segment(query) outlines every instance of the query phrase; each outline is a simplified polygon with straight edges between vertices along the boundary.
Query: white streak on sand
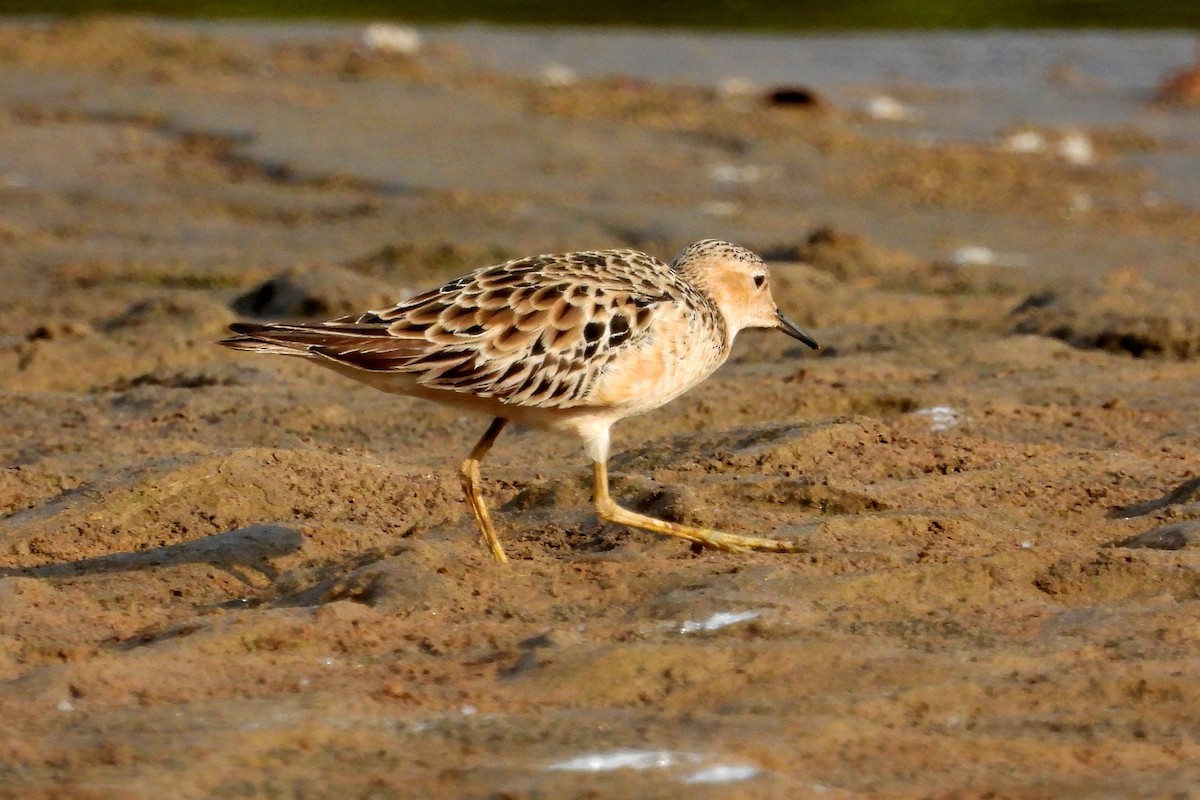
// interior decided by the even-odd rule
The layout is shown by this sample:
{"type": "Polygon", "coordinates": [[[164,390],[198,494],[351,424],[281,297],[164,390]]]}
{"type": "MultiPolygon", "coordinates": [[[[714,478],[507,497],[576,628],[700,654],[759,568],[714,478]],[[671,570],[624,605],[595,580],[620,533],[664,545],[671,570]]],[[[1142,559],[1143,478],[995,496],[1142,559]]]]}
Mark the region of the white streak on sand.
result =
{"type": "Polygon", "coordinates": [[[719,764],[699,770],[683,781],[688,784],[708,784],[740,782],[754,778],[759,774],[758,768],[747,764],[719,764]]]}
{"type": "Polygon", "coordinates": [[[700,764],[701,758],[698,754],[660,750],[620,749],[606,752],[589,753],[549,765],[545,770],[552,771],[603,772],[625,769],[643,770],[674,767],[684,764],[700,764]]]}
{"type": "MultiPolygon", "coordinates": [[[[545,767],[545,771],[560,771],[601,773],[625,769],[634,770],[667,769],[699,765],[706,759],[698,753],[663,750],[619,749],[605,752],[586,753],[545,767]]],[[[687,784],[713,784],[738,782],[751,779],[760,775],[760,770],[751,764],[715,764],[697,770],[681,780],[687,784]]]]}
{"type": "Polygon", "coordinates": [[[687,620],[680,625],[679,632],[685,634],[700,632],[711,632],[732,625],[754,619],[760,616],[760,611],[742,611],[740,612],[716,612],[704,621],[687,620]]]}

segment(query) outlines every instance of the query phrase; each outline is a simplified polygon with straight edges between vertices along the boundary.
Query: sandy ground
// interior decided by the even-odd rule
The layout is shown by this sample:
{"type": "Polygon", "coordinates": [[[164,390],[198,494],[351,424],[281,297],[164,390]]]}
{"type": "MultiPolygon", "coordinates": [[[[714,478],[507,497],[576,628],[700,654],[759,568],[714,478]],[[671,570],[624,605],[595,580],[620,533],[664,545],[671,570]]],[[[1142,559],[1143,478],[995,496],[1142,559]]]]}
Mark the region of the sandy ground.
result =
{"type": "Polygon", "coordinates": [[[757,98],[611,78],[558,87],[477,70],[449,46],[409,58],[360,53],[351,41],[261,46],[102,20],[40,29],[0,26],[0,716],[0,795],[12,797],[886,797],[891,798],[1196,797],[1200,778],[1200,213],[1157,198],[1156,175],[1124,166],[1123,155],[1162,144],[1094,130],[1100,160],[1091,167],[976,145],[921,146],[842,109],[767,107],[757,98]],[[678,402],[615,429],[614,489],[630,506],[675,520],[805,541],[798,556],[698,554],[667,538],[597,523],[589,508],[589,469],[575,442],[507,432],[486,464],[487,491],[513,564],[491,563],[462,504],[455,469],[487,421],[364,388],[307,365],[230,353],[212,344],[239,314],[326,316],[390,302],[438,280],[508,256],[575,248],[638,246],[664,257],[698,236],[727,236],[771,258],[780,304],[827,346],[817,355],[774,333],[743,334],[728,366],[678,402]],[[1032,264],[958,264],[917,254],[970,241],[1014,241],[1032,264]]]}

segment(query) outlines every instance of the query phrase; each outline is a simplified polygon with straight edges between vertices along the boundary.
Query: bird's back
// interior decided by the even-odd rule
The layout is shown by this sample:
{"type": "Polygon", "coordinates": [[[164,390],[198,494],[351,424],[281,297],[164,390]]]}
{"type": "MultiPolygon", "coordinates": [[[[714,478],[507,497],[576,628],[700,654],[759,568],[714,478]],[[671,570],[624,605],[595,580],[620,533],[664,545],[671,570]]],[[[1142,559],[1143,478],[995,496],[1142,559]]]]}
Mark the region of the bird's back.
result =
{"type": "Polygon", "coordinates": [[[222,343],[236,349],[306,356],[375,386],[435,398],[442,392],[528,408],[567,409],[585,406],[628,406],[631,412],[657,406],[703,379],[722,363],[729,347],[722,317],[706,296],[667,264],[634,250],[605,250],[534,256],[483,268],[392,307],[314,324],[237,323],[231,329],[239,335],[222,343]]]}

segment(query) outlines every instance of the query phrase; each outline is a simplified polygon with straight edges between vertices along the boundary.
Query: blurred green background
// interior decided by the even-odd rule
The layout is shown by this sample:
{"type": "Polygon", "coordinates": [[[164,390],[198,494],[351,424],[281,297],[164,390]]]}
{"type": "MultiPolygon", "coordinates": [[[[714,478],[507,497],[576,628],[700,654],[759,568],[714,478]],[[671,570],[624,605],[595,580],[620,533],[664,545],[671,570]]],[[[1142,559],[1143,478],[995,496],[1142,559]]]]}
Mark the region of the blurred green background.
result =
{"type": "Polygon", "coordinates": [[[191,18],[363,19],[367,18],[421,22],[461,22],[473,20],[517,24],[597,25],[783,30],[945,28],[1200,28],[1200,0],[1160,0],[1156,2],[1123,2],[1116,0],[908,0],[857,0],[850,2],[763,0],[604,0],[574,3],[556,0],[360,0],[350,3],[331,0],[133,0],[0,0],[0,14],[61,14],[128,13],[191,18]]]}

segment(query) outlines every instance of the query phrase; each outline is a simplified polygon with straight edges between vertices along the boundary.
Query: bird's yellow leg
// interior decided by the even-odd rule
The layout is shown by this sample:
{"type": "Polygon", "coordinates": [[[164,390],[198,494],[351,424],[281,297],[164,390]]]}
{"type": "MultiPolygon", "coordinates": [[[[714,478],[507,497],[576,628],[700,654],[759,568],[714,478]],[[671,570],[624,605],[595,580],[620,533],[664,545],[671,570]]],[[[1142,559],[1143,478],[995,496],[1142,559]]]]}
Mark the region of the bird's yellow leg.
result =
{"type": "Polygon", "coordinates": [[[466,459],[461,463],[459,472],[466,497],[474,515],[483,538],[495,560],[504,563],[508,561],[494,528],[480,488],[480,463],[490,449],[508,421],[497,416],[466,459]]]}
{"type": "Polygon", "coordinates": [[[593,499],[597,514],[603,520],[626,525],[680,538],[716,549],[731,552],[767,551],[782,552],[798,552],[803,548],[796,542],[730,534],[714,530],[677,524],[636,513],[616,504],[609,495],[606,462],[593,461],[594,476],[593,499]]]}

